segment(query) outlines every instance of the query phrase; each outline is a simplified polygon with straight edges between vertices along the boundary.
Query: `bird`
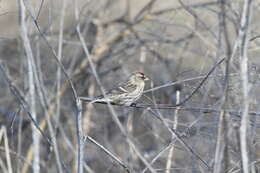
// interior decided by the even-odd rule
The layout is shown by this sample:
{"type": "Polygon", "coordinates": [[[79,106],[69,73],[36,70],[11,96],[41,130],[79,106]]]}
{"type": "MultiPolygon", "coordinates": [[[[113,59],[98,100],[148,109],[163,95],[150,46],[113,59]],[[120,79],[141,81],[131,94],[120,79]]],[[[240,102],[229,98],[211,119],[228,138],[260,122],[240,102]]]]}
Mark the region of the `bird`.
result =
{"type": "Polygon", "coordinates": [[[100,95],[94,98],[92,102],[91,100],[91,103],[100,102],[112,103],[113,104],[127,106],[131,106],[142,96],[146,81],[151,80],[142,72],[133,72],[128,78],[126,81],[109,90],[106,93],[105,91],[105,95],[100,95]]]}

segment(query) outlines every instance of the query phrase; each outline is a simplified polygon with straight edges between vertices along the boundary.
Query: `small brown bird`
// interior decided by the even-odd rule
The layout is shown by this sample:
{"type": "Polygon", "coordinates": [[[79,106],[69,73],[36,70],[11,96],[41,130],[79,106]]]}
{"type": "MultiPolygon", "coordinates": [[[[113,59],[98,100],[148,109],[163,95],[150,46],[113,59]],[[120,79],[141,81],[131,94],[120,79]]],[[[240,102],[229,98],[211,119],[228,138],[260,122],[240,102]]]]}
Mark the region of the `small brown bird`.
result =
{"type": "Polygon", "coordinates": [[[107,91],[105,96],[103,95],[101,95],[95,98],[92,102],[92,103],[97,102],[105,102],[116,103],[114,104],[129,106],[136,102],[141,96],[142,96],[145,85],[145,81],[149,80],[150,79],[143,74],[145,73],[139,72],[133,72],[129,77],[127,81],[110,90],[107,91]]]}

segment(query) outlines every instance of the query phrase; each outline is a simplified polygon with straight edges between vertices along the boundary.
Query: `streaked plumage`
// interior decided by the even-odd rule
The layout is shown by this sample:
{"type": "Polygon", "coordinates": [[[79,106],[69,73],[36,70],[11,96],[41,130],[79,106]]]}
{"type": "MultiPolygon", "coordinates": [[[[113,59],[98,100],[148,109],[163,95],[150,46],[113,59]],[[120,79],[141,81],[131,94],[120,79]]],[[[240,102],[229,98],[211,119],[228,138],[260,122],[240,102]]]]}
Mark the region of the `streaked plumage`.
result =
{"type": "Polygon", "coordinates": [[[105,97],[102,95],[95,98],[93,102],[108,102],[117,104],[122,105],[130,106],[130,105],[138,100],[141,96],[143,92],[145,85],[145,81],[148,80],[150,80],[141,72],[134,72],[128,79],[126,82],[119,85],[115,88],[111,89],[112,90],[107,91],[105,97]]]}

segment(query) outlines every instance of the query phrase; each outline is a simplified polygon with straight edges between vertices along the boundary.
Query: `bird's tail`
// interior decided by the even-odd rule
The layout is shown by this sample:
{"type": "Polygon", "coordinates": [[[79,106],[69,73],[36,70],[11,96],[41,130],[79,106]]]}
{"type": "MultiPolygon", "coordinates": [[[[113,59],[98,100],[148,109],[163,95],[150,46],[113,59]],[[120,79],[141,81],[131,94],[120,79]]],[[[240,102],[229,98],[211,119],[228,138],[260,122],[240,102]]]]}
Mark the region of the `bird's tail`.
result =
{"type": "Polygon", "coordinates": [[[111,101],[100,96],[92,98],[90,97],[79,97],[80,100],[87,102],[91,103],[90,104],[98,102],[103,103],[105,103],[111,101]]]}
{"type": "Polygon", "coordinates": [[[81,100],[87,102],[91,102],[97,100],[95,98],[87,97],[77,97],[81,100]]]}

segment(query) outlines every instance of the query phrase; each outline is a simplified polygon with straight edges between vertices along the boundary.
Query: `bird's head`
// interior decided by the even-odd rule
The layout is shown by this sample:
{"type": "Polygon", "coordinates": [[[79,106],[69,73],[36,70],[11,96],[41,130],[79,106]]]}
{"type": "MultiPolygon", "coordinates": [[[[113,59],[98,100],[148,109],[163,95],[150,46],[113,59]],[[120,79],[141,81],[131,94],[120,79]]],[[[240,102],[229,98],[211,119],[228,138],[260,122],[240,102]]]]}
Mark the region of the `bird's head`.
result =
{"type": "Polygon", "coordinates": [[[143,82],[149,80],[149,78],[145,76],[143,72],[136,72],[132,73],[132,75],[130,76],[130,80],[133,82],[143,82]]]}

